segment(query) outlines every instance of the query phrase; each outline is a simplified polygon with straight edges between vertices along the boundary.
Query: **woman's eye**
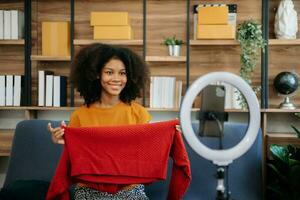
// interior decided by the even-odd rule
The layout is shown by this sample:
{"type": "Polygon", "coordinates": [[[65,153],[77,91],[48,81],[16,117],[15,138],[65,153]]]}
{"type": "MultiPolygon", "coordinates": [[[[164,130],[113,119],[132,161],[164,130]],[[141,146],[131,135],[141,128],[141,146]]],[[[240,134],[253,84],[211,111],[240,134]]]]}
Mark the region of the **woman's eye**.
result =
{"type": "Polygon", "coordinates": [[[126,75],[126,72],[122,72],[119,74],[123,75],[126,75]]]}
{"type": "Polygon", "coordinates": [[[106,74],[111,75],[113,73],[111,71],[107,71],[106,74]]]}

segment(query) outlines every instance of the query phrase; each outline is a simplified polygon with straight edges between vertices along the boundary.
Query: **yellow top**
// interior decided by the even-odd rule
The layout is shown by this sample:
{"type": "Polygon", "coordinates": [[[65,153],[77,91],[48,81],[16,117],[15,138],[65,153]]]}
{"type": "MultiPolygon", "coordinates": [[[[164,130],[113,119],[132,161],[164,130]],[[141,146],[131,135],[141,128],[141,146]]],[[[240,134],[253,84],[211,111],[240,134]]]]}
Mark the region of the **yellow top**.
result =
{"type": "Polygon", "coordinates": [[[139,104],[133,101],[130,105],[121,102],[110,108],[102,108],[92,105],[88,108],[87,106],[82,106],[73,112],[71,116],[69,126],[72,127],[84,127],[101,126],[117,125],[140,124],[150,122],[151,116],[146,109],[139,104]]]}

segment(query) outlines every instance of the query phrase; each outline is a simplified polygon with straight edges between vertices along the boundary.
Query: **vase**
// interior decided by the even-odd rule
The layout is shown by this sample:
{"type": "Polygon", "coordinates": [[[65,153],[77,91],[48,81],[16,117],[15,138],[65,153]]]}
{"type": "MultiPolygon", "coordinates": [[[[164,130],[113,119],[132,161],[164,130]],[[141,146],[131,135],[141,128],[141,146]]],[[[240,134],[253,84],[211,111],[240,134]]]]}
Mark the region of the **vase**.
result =
{"type": "Polygon", "coordinates": [[[180,56],[180,50],[181,46],[179,45],[173,45],[173,56],[180,56]]]}
{"type": "Polygon", "coordinates": [[[173,56],[174,52],[173,47],[173,45],[168,45],[169,55],[169,56],[173,56]]]}
{"type": "Polygon", "coordinates": [[[275,18],[274,31],[277,39],[296,39],[296,35],[298,30],[297,13],[294,8],[294,5],[292,0],[281,0],[275,18]]]}

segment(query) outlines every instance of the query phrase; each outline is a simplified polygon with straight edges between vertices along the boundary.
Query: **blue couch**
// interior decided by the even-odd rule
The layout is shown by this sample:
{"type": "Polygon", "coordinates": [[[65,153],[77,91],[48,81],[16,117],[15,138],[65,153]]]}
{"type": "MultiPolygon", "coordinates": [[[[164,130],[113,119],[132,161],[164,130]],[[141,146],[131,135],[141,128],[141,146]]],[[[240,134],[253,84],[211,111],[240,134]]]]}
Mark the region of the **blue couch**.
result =
{"type": "MultiPolygon", "coordinates": [[[[53,175],[63,147],[52,143],[50,136],[46,128],[48,121],[44,120],[27,120],[19,123],[16,128],[13,145],[3,191],[11,186],[16,180],[38,180],[46,182],[50,181],[53,175]]],[[[244,200],[257,200],[262,199],[262,142],[260,133],[254,144],[249,151],[240,158],[234,161],[229,168],[229,186],[233,199],[244,200]]],[[[216,187],[216,179],[213,177],[216,172],[216,167],[210,162],[197,155],[187,144],[186,146],[191,163],[192,175],[192,181],[184,199],[190,200],[199,199],[208,200],[215,199],[216,187]]],[[[242,138],[247,128],[245,124],[225,123],[225,131],[224,148],[229,147],[231,144],[236,143],[242,138]]],[[[146,192],[151,200],[161,200],[166,198],[170,174],[168,172],[168,178],[165,182],[160,181],[152,184],[146,187],[146,192]]],[[[217,144],[216,138],[208,138],[205,142],[211,146],[217,144]]],[[[53,126],[58,126],[60,122],[52,121],[53,126]]],[[[171,160],[169,166],[171,172],[171,160]]]]}

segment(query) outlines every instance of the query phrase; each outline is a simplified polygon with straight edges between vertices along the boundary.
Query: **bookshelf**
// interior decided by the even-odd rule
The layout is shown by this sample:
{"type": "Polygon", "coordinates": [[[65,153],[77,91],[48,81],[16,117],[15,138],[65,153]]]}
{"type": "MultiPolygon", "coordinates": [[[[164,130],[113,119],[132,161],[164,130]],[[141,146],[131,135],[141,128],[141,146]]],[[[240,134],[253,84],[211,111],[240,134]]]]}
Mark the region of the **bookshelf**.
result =
{"type": "Polygon", "coordinates": [[[142,46],[143,44],[143,40],[137,40],[139,39],[133,40],[101,40],[83,39],[75,39],[74,41],[74,45],[82,46],[87,45],[94,43],[104,43],[108,44],[117,45],[134,46],[142,46]]]}
{"type": "MultiPolygon", "coordinates": [[[[100,42],[128,47],[143,57],[150,67],[152,76],[173,76],[183,81],[183,95],[190,84],[200,76],[213,71],[225,71],[239,74],[240,65],[239,46],[237,40],[193,40],[193,21],[192,6],[203,2],[194,0],[172,0],[162,1],[158,0],[128,1],[118,0],[108,2],[104,0],[82,1],[78,0],[62,1],[53,1],[39,0],[27,1],[16,0],[0,2],[0,9],[13,9],[24,10],[27,23],[25,39],[19,40],[0,40],[0,74],[17,74],[26,76],[25,87],[26,105],[22,107],[0,107],[0,117],[11,111],[21,113],[23,119],[36,119],[39,112],[71,112],[81,105],[83,101],[68,82],[68,96],[67,107],[37,107],[37,70],[53,70],[58,75],[69,76],[70,65],[80,48],[95,42],[100,42]],[[125,11],[129,13],[134,35],[133,40],[93,40],[93,30],[89,23],[89,12],[96,11],[125,11]],[[41,22],[46,20],[57,21],[70,21],[71,27],[70,41],[71,45],[70,57],[52,57],[42,56],[41,49],[41,22]],[[181,46],[181,57],[172,57],[168,56],[167,46],[162,45],[163,38],[173,36],[184,40],[185,44],[181,46]]],[[[249,0],[245,1],[234,1],[238,6],[237,24],[247,19],[252,18],[262,23],[263,27],[264,37],[269,42],[264,55],[263,53],[253,76],[253,84],[262,87],[262,92],[259,98],[261,105],[261,126],[263,134],[264,148],[263,153],[266,157],[268,146],[273,143],[282,144],[298,142],[294,135],[285,130],[273,131],[272,127],[282,125],[288,128],[290,120],[299,124],[300,120],[293,116],[293,112],[300,112],[300,109],[292,110],[283,110],[275,108],[283,100],[273,89],[273,78],[280,72],[284,70],[290,70],[300,73],[300,68],[298,56],[300,48],[300,39],[292,40],[281,40],[275,39],[273,27],[275,15],[274,9],[280,4],[278,0],[249,0]]],[[[13,131],[0,126],[0,156],[9,156],[13,131]]],[[[150,112],[162,113],[167,112],[178,113],[180,109],[161,109],[149,108],[149,91],[146,90],[143,102],[150,112]]],[[[231,109],[227,112],[236,115],[246,115],[248,111],[231,109]]],[[[300,108],[300,96],[299,90],[291,100],[300,108]]],[[[296,9],[300,12],[300,5],[298,1],[294,1],[296,9]]],[[[221,3],[216,0],[212,0],[208,3],[221,3]]],[[[228,0],[223,0],[222,3],[234,3],[228,0]]],[[[194,108],[192,112],[196,112],[200,109],[194,108]]],[[[300,38],[300,33],[296,36],[300,38]]]]}
{"type": "Polygon", "coordinates": [[[0,40],[0,45],[24,45],[25,43],[24,39],[19,39],[21,40],[0,40]]]}
{"type": "Polygon", "coordinates": [[[71,61],[71,56],[51,56],[35,55],[31,55],[31,60],[34,61],[71,61]]]}

